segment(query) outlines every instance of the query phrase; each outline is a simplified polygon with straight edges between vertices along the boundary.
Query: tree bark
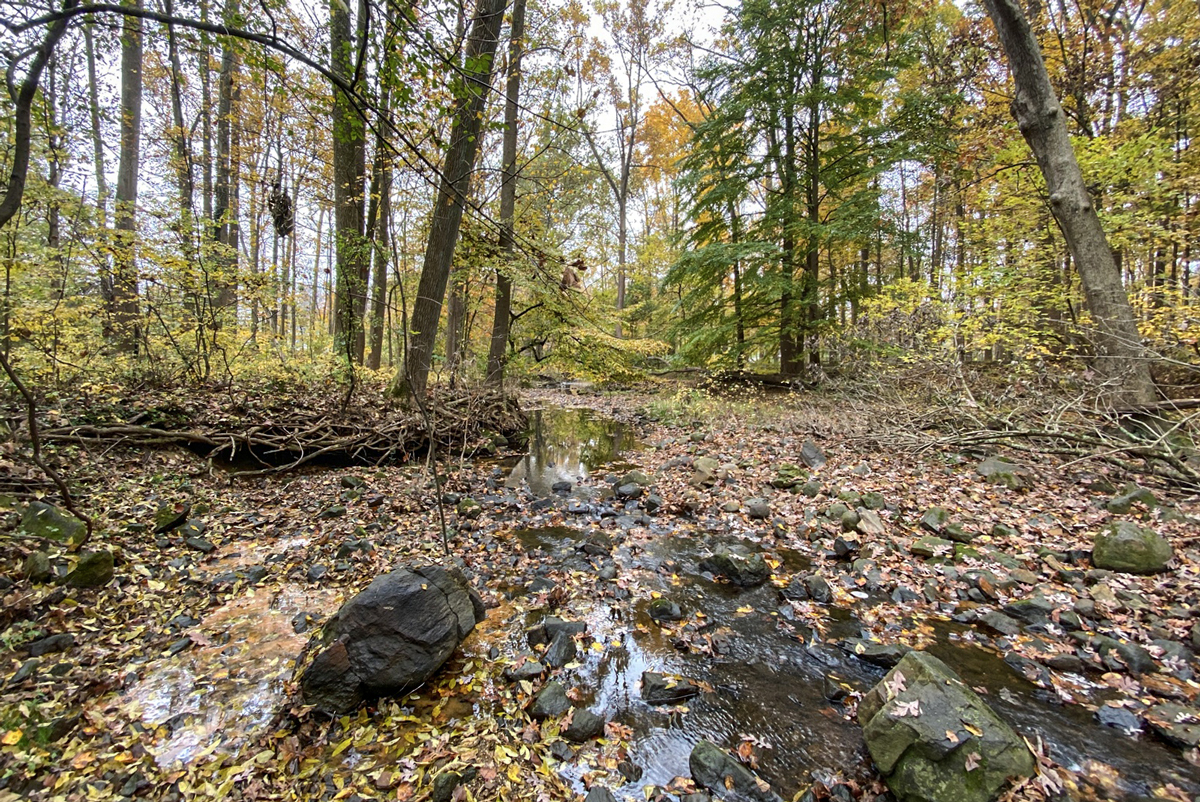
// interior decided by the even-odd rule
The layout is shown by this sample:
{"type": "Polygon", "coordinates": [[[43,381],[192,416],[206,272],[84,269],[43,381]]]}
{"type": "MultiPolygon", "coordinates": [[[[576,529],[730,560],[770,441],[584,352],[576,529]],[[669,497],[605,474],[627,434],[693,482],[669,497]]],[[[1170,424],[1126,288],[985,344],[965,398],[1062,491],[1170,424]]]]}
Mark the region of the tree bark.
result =
{"type": "Polygon", "coordinates": [[[480,0],[467,45],[463,80],[456,94],[450,143],[442,170],[439,190],[432,214],[423,267],[411,322],[412,334],[403,370],[398,373],[392,389],[395,394],[403,394],[406,390],[420,399],[426,390],[436,335],[471,176],[478,151],[484,106],[491,82],[493,63],[506,0],[480,0]]]}
{"type": "MultiPolygon", "coordinates": [[[[369,216],[371,233],[373,262],[369,343],[369,351],[366,358],[367,367],[376,370],[381,367],[386,297],[390,251],[389,234],[391,203],[392,173],[391,160],[388,156],[382,126],[377,131],[372,179],[374,184],[371,202],[375,209],[369,216]]],[[[390,94],[389,87],[385,83],[381,93],[380,112],[385,117],[388,113],[390,94]]]]}
{"type": "Polygon", "coordinates": [[[489,350],[486,383],[502,388],[503,384],[511,315],[512,283],[510,271],[515,249],[514,224],[517,174],[518,118],[526,0],[514,0],[510,31],[508,72],[506,86],[505,125],[502,149],[503,175],[500,198],[500,226],[499,243],[502,263],[497,272],[494,316],[489,350]]]}
{"type": "MultiPolygon", "coordinates": [[[[236,211],[233,207],[237,180],[235,176],[235,126],[233,118],[237,57],[232,37],[226,37],[222,46],[221,65],[218,82],[217,157],[213,215],[214,232],[213,237],[222,247],[217,259],[216,294],[213,304],[218,315],[231,317],[236,321],[237,288],[236,273],[238,264],[236,211]],[[232,315],[227,314],[232,307],[232,315]]],[[[239,12],[239,0],[227,0],[224,10],[225,22],[232,24],[239,12]]]]}
{"type": "Polygon", "coordinates": [[[1113,403],[1128,405],[1149,404],[1156,399],[1156,392],[1135,319],[1118,268],[1083,179],[1069,136],[1062,107],[1053,91],[1038,43],[1016,0],[984,0],[1006,53],[1017,89],[1011,110],[1046,180],[1051,209],[1062,230],[1077,267],[1089,308],[1096,323],[1097,369],[1113,389],[1113,403]]]}
{"type": "MultiPolygon", "coordinates": [[[[114,333],[121,349],[136,353],[140,337],[138,287],[136,257],[136,208],[138,197],[142,92],[142,20],[134,16],[125,16],[122,21],[121,50],[121,106],[120,149],[115,202],[115,254],[113,292],[113,309],[114,333]]],[[[128,0],[127,6],[141,8],[141,0],[128,0]]]]}
{"type": "MultiPolygon", "coordinates": [[[[362,362],[362,314],[355,314],[365,302],[366,283],[365,276],[369,256],[364,237],[364,219],[365,141],[363,121],[356,115],[351,98],[335,85],[332,124],[332,144],[335,208],[334,220],[336,263],[336,301],[333,333],[337,354],[351,356],[356,363],[362,362]]],[[[354,39],[348,5],[340,0],[331,0],[331,72],[346,83],[354,82],[354,39]]]]}

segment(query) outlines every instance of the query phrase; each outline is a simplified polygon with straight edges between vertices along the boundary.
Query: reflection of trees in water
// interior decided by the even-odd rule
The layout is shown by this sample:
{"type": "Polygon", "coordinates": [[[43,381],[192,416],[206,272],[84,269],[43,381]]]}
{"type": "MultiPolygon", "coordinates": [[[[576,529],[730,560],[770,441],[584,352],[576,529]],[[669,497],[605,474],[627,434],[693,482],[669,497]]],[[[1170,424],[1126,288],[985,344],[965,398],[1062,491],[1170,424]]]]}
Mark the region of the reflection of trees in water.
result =
{"type": "Polygon", "coordinates": [[[556,481],[576,482],[592,469],[613,459],[619,451],[627,445],[628,436],[623,426],[614,421],[594,418],[589,411],[580,409],[533,410],[530,421],[529,452],[514,469],[508,481],[509,486],[516,486],[523,477],[535,493],[548,494],[556,481]]]}

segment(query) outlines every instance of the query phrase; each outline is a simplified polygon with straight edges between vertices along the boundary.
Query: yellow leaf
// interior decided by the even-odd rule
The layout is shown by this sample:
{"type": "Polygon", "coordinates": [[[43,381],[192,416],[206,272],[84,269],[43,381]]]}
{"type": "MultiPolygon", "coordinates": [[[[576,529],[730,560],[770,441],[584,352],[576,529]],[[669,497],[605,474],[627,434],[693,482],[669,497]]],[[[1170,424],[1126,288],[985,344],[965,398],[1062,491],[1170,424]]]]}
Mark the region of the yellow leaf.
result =
{"type": "Polygon", "coordinates": [[[332,753],[331,757],[335,757],[347,749],[351,745],[353,738],[347,738],[336,747],[332,753]]]}
{"type": "Polygon", "coordinates": [[[9,730],[0,741],[3,745],[10,746],[17,744],[21,739],[23,735],[22,731],[18,730],[9,730]]]}

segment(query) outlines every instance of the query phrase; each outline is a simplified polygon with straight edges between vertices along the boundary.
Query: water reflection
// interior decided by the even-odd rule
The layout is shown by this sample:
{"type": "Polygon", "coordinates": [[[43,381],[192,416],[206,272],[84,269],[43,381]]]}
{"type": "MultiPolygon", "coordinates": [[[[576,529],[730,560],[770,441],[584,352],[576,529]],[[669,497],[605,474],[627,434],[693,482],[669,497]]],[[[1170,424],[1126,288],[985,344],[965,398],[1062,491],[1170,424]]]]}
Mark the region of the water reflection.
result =
{"type": "Polygon", "coordinates": [[[515,489],[525,480],[534,496],[550,496],[556,483],[569,482],[573,485],[586,478],[591,470],[613,460],[620,452],[636,447],[632,431],[623,423],[596,416],[591,410],[555,408],[531,411],[528,435],[529,451],[513,469],[505,485],[515,489]]]}

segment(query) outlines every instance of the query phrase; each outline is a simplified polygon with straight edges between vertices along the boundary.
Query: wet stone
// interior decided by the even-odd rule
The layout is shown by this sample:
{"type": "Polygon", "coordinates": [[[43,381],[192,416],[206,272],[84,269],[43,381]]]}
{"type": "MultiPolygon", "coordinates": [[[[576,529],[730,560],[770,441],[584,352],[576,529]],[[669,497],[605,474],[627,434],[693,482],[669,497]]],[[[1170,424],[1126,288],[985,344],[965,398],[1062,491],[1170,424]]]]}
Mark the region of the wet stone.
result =
{"type": "Polygon", "coordinates": [[[1007,636],[1013,636],[1019,634],[1022,628],[1020,622],[998,611],[993,611],[985,614],[978,619],[979,623],[991,630],[1007,636]]]}
{"type": "Polygon", "coordinates": [[[559,760],[565,762],[571,762],[575,757],[575,750],[562,740],[557,740],[550,745],[551,754],[559,760]]]}
{"type": "Polygon", "coordinates": [[[511,682],[516,682],[532,680],[542,675],[547,668],[532,655],[526,655],[526,659],[520,665],[506,669],[504,673],[504,678],[511,682]]]}
{"type": "Polygon", "coordinates": [[[190,628],[199,624],[199,620],[185,614],[179,614],[168,621],[168,626],[176,630],[181,630],[190,628]]]}
{"type": "Polygon", "coordinates": [[[171,643],[166,650],[168,656],[174,656],[188,649],[193,645],[193,641],[189,638],[184,637],[176,640],[171,643]]]}
{"type": "Polygon", "coordinates": [[[1136,715],[1126,708],[1103,705],[1096,711],[1095,718],[1103,726],[1114,728],[1122,731],[1128,735],[1134,735],[1141,731],[1141,723],[1136,715]]]}
{"type": "Polygon", "coordinates": [[[309,567],[306,573],[307,580],[311,582],[316,582],[321,580],[328,574],[329,570],[327,566],[322,564],[317,564],[309,567]]]}
{"type": "Polygon", "coordinates": [[[573,637],[586,631],[586,623],[566,620],[555,616],[547,616],[540,624],[530,629],[527,634],[527,641],[532,648],[550,643],[559,633],[564,632],[573,637]]]}
{"type": "Polygon", "coordinates": [[[583,802],[618,802],[609,790],[599,785],[594,785],[589,791],[583,802]]]}
{"type": "Polygon", "coordinates": [[[647,671],[642,674],[642,699],[649,704],[675,704],[698,695],[702,689],[690,679],[666,675],[660,673],[647,671]]]}
{"type": "Polygon", "coordinates": [[[706,571],[717,577],[723,577],[732,584],[742,587],[751,587],[760,585],[768,579],[770,574],[769,568],[761,554],[756,554],[746,558],[724,551],[719,551],[702,560],[699,565],[701,571],[706,571]]]}
{"type": "Polygon", "coordinates": [[[291,622],[294,633],[301,634],[306,633],[317,620],[311,613],[301,611],[294,616],[291,622]]]}
{"type": "Polygon", "coordinates": [[[912,651],[911,647],[901,644],[880,644],[858,639],[848,639],[840,644],[843,650],[869,663],[886,668],[891,668],[898,664],[904,657],[912,651]]]}
{"type": "Polygon", "coordinates": [[[572,742],[582,743],[601,736],[604,732],[605,722],[604,718],[585,708],[579,708],[573,712],[571,722],[562,732],[563,737],[572,742]]]}
{"type": "Polygon", "coordinates": [[[647,608],[647,612],[651,619],[657,622],[674,622],[683,619],[683,614],[679,604],[666,598],[658,598],[651,601],[647,608]]]}
{"type": "Polygon", "coordinates": [[[734,793],[733,798],[753,802],[782,802],[781,798],[747,768],[734,758],[707,740],[700,740],[689,755],[689,767],[693,780],[699,785],[724,796],[734,793]]]}
{"type": "Polygon", "coordinates": [[[441,771],[434,780],[433,787],[430,798],[430,802],[451,802],[456,788],[463,782],[463,777],[458,771],[441,771]]]}
{"type": "Polygon", "coordinates": [[[856,540],[839,537],[835,539],[833,547],[834,553],[839,559],[848,559],[857,554],[862,545],[856,540]]]}
{"type": "Polygon", "coordinates": [[[565,495],[570,493],[573,487],[573,483],[569,481],[559,481],[552,484],[551,488],[552,492],[561,495],[565,495]]]}
{"type": "Polygon", "coordinates": [[[555,680],[546,684],[533,699],[530,708],[530,716],[536,720],[543,720],[560,716],[571,709],[571,704],[566,695],[566,691],[563,685],[555,680]]]}
{"type": "Polygon", "coordinates": [[[1151,708],[1143,715],[1147,724],[1156,735],[1175,746],[1185,749],[1194,749],[1200,746],[1200,709],[1186,706],[1173,702],[1167,702],[1151,708]]]}
{"type": "Polygon", "coordinates": [[[542,658],[545,663],[552,668],[561,668],[577,657],[577,647],[571,635],[565,631],[560,631],[551,641],[542,658]]]}
{"type": "Polygon", "coordinates": [[[663,499],[659,496],[655,494],[648,494],[642,501],[641,507],[646,513],[651,514],[655,513],[663,507],[664,503],[663,499]]]}

